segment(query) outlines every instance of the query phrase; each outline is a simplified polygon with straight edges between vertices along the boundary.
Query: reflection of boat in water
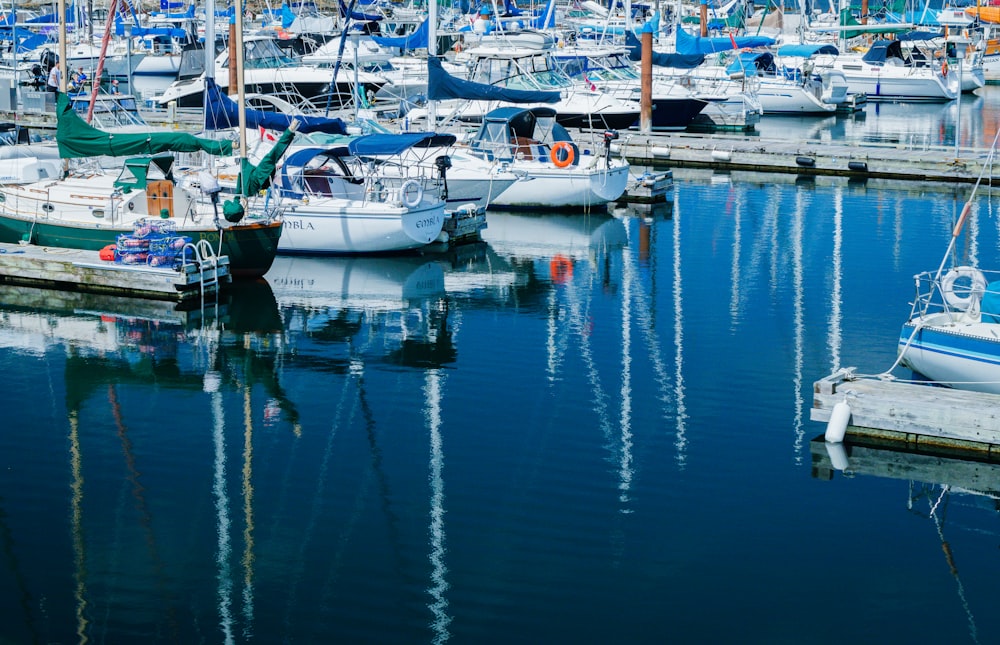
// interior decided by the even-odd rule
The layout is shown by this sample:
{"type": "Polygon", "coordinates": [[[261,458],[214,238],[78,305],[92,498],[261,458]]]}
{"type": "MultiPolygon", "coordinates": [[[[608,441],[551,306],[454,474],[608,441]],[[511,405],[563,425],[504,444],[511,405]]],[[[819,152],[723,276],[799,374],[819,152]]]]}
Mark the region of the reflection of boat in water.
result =
{"type": "MultiPolygon", "coordinates": [[[[815,479],[832,480],[836,471],[842,471],[846,477],[869,476],[908,481],[907,511],[932,522],[964,612],[967,628],[973,637],[972,642],[981,642],[976,636],[978,630],[971,604],[966,594],[966,582],[974,582],[969,588],[991,587],[993,579],[977,580],[990,573],[986,570],[970,567],[961,570],[955,555],[957,546],[967,557],[965,564],[975,561],[973,549],[983,544],[981,531],[969,528],[980,524],[968,521],[967,517],[985,512],[995,515],[1000,509],[1000,462],[983,459],[961,459],[945,453],[935,454],[925,447],[918,450],[889,449],[875,440],[855,440],[842,444],[830,444],[820,437],[811,442],[812,474],[815,479]],[[949,529],[947,538],[945,532],[946,519],[949,529]],[[960,570],[968,580],[963,581],[960,570]]],[[[986,540],[986,559],[994,557],[996,538],[995,534],[986,540]]],[[[955,601],[950,598],[943,598],[938,601],[947,606],[955,601]]]]}
{"type": "Polygon", "coordinates": [[[422,256],[360,257],[353,256],[333,257],[279,256],[266,277],[281,305],[385,309],[400,309],[408,301],[444,295],[444,273],[441,265],[422,256]]]}
{"type": "Polygon", "coordinates": [[[329,257],[279,256],[267,276],[276,296],[288,341],[301,356],[308,356],[311,345],[316,344],[317,353],[326,356],[327,369],[347,370],[357,366],[368,352],[378,352],[377,358],[402,364],[439,365],[452,362],[456,356],[448,321],[448,305],[445,299],[443,264],[422,256],[335,256],[329,257]],[[344,343],[344,356],[330,362],[330,342],[344,343]]]}
{"type": "Polygon", "coordinates": [[[488,227],[483,232],[483,239],[501,255],[514,255],[520,257],[550,258],[557,254],[576,259],[588,258],[595,248],[620,248],[626,245],[627,239],[625,228],[621,220],[605,213],[579,214],[545,214],[541,215],[516,213],[489,210],[488,227]]]}

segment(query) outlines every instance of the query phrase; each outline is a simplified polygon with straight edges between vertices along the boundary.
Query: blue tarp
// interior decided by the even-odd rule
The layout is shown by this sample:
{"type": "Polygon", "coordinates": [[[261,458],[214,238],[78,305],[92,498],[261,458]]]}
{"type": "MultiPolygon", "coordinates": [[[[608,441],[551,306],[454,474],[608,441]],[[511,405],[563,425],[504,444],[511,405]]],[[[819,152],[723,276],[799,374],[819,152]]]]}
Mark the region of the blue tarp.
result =
{"type": "Polygon", "coordinates": [[[819,54],[827,54],[838,55],[839,51],[834,45],[826,44],[791,44],[781,46],[777,52],[779,56],[798,57],[807,58],[819,54]]]}
{"type": "Polygon", "coordinates": [[[349,9],[344,3],[343,0],[339,0],[339,8],[341,17],[349,16],[353,20],[364,22],[369,22],[382,20],[384,16],[381,14],[370,14],[362,12],[357,12],[353,10],[354,2],[349,9]]]}
{"type": "MultiPolygon", "coordinates": [[[[275,130],[286,130],[293,119],[300,121],[298,129],[299,133],[320,132],[331,134],[347,134],[346,125],[342,119],[316,116],[293,116],[277,113],[246,109],[246,119],[247,127],[252,129],[263,128],[275,130]]],[[[206,77],[207,98],[205,112],[205,130],[227,129],[238,126],[239,120],[237,103],[224,94],[211,77],[206,77]]]]}
{"type": "MultiPolygon", "coordinates": [[[[137,25],[132,25],[132,37],[160,36],[164,36],[182,41],[187,40],[189,36],[188,32],[181,28],[163,27],[144,27],[137,25]]],[[[115,34],[119,36],[125,36],[124,22],[116,22],[115,29],[115,34]]]]}
{"type": "Polygon", "coordinates": [[[429,29],[428,21],[424,20],[413,32],[406,36],[394,37],[384,37],[372,35],[372,39],[379,45],[385,47],[397,47],[407,50],[419,49],[428,47],[429,29]]]}
{"type": "Polygon", "coordinates": [[[428,99],[433,100],[457,99],[503,101],[514,103],[558,103],[561,99],[561,93],[557,91],[514,90],[492,85],[478,83],[454,77],[447,73],[439,59],[435,57],[428,57],[428,99]]]}
{"type": "MultiPolygon", "coordinates": [[[[700,54],[677,54],[663,53],[652,51],[652,62],[653,66],[668,67],[682,69],[692,69],[704,62],[704,55],[700,54]]],[[[626,47],[628,48],[630,61],[641,61],[641,44],[637,37],[631,32],[627,32],[625,36],[626,47]]]]}
{"type": "Polygon", "coordinates": [[[675,50],[681,54],[706,54],[742,48],[767,47],[775,44],[775,38],[760,36],[725,37],[704,38],[691,35],[678,25],[675,50]]]}

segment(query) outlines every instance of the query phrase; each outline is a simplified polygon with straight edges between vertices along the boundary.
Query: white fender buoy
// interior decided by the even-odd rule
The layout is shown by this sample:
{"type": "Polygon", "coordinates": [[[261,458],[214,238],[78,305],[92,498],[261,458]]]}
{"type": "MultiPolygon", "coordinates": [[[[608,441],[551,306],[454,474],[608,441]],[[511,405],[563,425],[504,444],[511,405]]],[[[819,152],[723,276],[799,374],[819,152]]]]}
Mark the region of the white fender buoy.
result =
{"type": "Polygon", "coordinates": [[[834,469],[843,472],[849,467],[849,463],[845,448],[842,443],[831,443],[827,440],[825,446],[832,465],[834,469]]]}
{"type": "Polygon", "coordinates": [[[825,434],[825,441],[832,443],[841,443],[846,435],[846,430],[851,414],[851,410],[849,405],[845,399],[834,405],[827,427],[825,434]]]}

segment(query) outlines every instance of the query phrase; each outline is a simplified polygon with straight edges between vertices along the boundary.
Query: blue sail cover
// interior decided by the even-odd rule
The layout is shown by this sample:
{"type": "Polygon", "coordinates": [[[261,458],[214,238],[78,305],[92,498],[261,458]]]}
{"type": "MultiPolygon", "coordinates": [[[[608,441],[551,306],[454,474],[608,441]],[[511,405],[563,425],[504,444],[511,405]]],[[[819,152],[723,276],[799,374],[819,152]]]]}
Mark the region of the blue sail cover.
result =
{"type": "Polygon", "coordinates": [[[839,51],[834,45],[828,44],[790,44],[779,47],[777,52],[779,56],[808,58],[814,55],[821,54],[827,54],[838,55],[839,51]]]}
{"type": "Polygon", "coordinates": [[[676,52],[683,54],[708,54],[742,48],[765,47],[774,45],[776,39],[762,36],[722,37],[705,38],[691,35],[678,25],[676,36],[676,52]]]}
{"type": "Polygon", "coordinates": [[[419,49],[428,47],[429,31],[429,27],[428,20],[424,20],[413,32],[405,36],[393,37],[372,36],[372,39],[379,45],[385,47],[397,47],[407,50],[419,49]]]}
{"type": "Polygon", "coordinates": [[[381,14],[358,12],[353,9],[356,2],[352,2],[350,8],[344,4],[343,0],[339,0],[339,8],[341,17],[346,17],[348,16],[353,20],[365,22],[369,22],[382,20],[384,16],[381,14]]]}
{"type": "MultiPolygon", "coordinates": [[[[346,125],[342,119],[317,116],[295,116],[278,113],[261,111],[247,108],[246,113],[246,127],[254,129],[263,128],[281,131],[287,129],[293,119],[299,121],[298,133],[320,132],[331,134],[347,134],[346,125]]],[[[239,125],[238,104],[222,92],[211,77],[205,77],[208,98],[205,109],[205,130],[217,130],[235,127],[239,125]]]]}
{"type": "MultiPolygon", "coordinates": [[[[683,69],[691,69],[695,68],[704,62],[704,54],[674,54],[657,52],[653,51],[651,54],[652,58],[652,64],[656,66],[683,69]]],[[[627,31],[625,35],[625,41],[629,54],[629,59],[633,61],[641,61],[641,44],[637,37],[630,31],[627,31]]]]}
{"type": "Polygon", "coordinates": [[[498,86],[473,82],[451,76],[445,69],[438,58],[428,56],[428,99],[433,100],[462,99],[473,100],[504,101],[514,103],[558,103],[561,99],[561,93],[557,91],[541,91],[508,89],[498,86]]]}

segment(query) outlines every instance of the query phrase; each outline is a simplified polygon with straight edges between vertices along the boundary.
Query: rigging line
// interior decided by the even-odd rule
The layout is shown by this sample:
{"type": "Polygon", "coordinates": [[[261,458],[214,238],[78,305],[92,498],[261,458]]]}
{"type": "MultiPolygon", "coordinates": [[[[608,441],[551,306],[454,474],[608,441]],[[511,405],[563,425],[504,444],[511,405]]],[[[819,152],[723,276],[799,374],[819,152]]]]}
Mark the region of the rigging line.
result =
{"type": "Polygon", "coordinates": [[[949,569],[956,582],[960,601],[966,614],[969,626],[970,634],[974,643],[979,643],[977,625],[965,594],[964,586],[958,572],[950,545],[944,536],[942,522],[936,510],[952,487],[942,484],[942,491],[936,502],[932,505],[929,514],[934,521],[935,525],[949,569]]]}
{"type": "MultiPolygon", "coordinates": [[[[8,563],[8,568],[11,573],[17,589],[18,604],[24,615],[24,625],[33,643],[40,643],[45,640],[32,614],[32,609],[38,602],[33,598],[29,587],[28,578],[21,569],[17,558],[14,552],[14,543],[13,534],[6,520],[8,513],[0,505],[0,549],[8,563]]],[[[0,497],[1,503],[4,497],[0,497]]]]}
{"type": "Polygon", "coordinates": [[[128,429],[121,414],[121,406],[114,384],[108,384],[108,398],[112,411],[118,437],[121,445],[136,510],[139,515],[139,522],[145,534],[147,546],[156,576],[158,590],[163,604],[167,610],[168,623],[175,638],[179,638],[179,626],[175,603],[170,601],[170,595],[167,583],[167,568],[160,554],[153,526],[153,518],[145,494],[145,488],[140,481],[140,472],[137,467],[132,442],[128,434],[128,429]]]}
{"type": "Polygon", "coordinates": [[[998,129],[986,158],[983,163],[982,167],[968,199],[965,203],[958,220],[953,229],[950,240],[937,271],[933,284],[938,285],[948,259],[952,255],[957,239],[961,232],[966,218],[973,205],[973,201],[984,176],[987,168],[991,168],[996,151],[997,145],[1000,140],[1000,129],[998,129]]]}
{"type": "MultiPolygon", "coordinates": [[[[607,411],[609,398],[601,381],[592,349],[590,331],[585,323],[587,316],[575,284],[571,279],[566,289],[569,312],[570,325],[574,333],[579,337],[581,358],[586,369],[587,380],[592,392],[593,408],[599,422],[599,426],[606,441],[606,447],[613,459],[612,435],[611,433],[612,425],[607,411]]],[[[593,288],[593,278],[591,274],[589,287],[593,288]]]]}
{"type": "MultiPolygon", "coordinates": [[[[302,540],[299,546],[295,567],[291,574],[291,582],[287,600],[284,621],[285,628],[290,632],[293,625],[292,618],[292,611],[298,604],[298,591],[306,566],[306,552],[322,513],[323,501],[323,492],[327,481],[333,450],[334,439],[342,427],[347,427],[355,417],[359,403],[355,397],[344,420],[344,412],[348,404],[348,394],[356,383],[356,369],[353,365],[356,359],[352,357],[352,366],[350,372],[345,375],[340,397],[337,403],[333,420],[322,455],[319,472],[316,478],[315,492],[305,526],[302,531],[302,540]]],[[[346,533],[352,529],[359,511],[361,491],[356,499],[354,516],[342,532],[339,546],[331,560],[333,564],[332,571],[338,568],[343,556],[343,546],[346,541],[346,533]]]]}

